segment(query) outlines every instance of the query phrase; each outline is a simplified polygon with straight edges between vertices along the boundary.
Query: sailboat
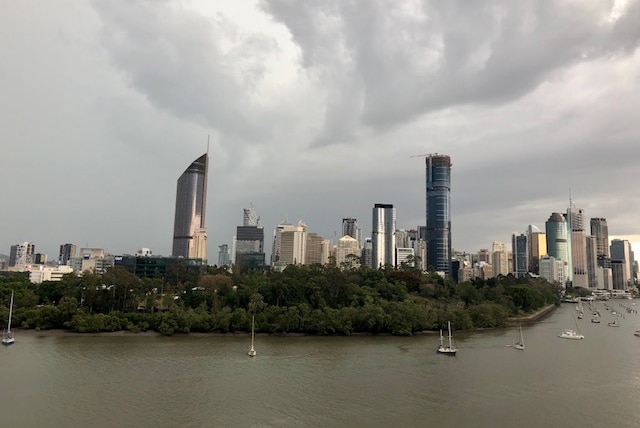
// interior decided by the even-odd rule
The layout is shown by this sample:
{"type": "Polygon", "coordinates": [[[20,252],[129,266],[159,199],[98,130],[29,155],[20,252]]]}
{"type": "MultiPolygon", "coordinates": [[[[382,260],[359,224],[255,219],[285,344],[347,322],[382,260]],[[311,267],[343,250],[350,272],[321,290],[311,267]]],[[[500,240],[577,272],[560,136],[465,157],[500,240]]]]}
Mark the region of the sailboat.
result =
{"type": "Polygon", "coordinates": [[[251,341],[251,347],[247,354],[251,357],[257,356],[256,355],[257,353],[254,348],[254,316],[252,316],[252,322],[251,341]]]}
{"type": "Polygon", "coordinates": [[[514,348],[520,350],[524,350],[525,348],[525,347],[522,330],[521,325],[519,327],[520,338],[519,341],[514,344],[514,348]]]}
{"type": "Polygon", "coordinates": [[[14,339],[12,334],[11,327],[12,312],[14,295],[13,291],[12,291],[10,303],[10,308],[7,329],[4,336],[2,340],[2,344],[5,345],[11,345],[15,343],[15,339],[14,339]]]}
{"type": "Polygon", "coordinates": [[[582,302],[581,298],[578,305],[576,308],[576,309],[578,312],[578,319],[582,319],[584,316],[584,311],[582,303],[582,302]]]}
{"type": "Polygon", "coordinates": [[[444,346],[444,339],[442,334],[442,330],[440,330],[440,344],[437,351],[439,353],[454,356],[456,355],[457,349],[453,346],[452,342],[452,338],[450,322],[449,320],[448,325],[448,346],[444,346]]]}
{"type": "Polygon", "coordinates": [[[616,317],[615,315],[613,321],[608,323],[608,326],[613,327],[619,327],[620,325],[617,315],[616,317]]]}
{"type": "Polygon", "coordinates": [[[574,319],[575,324],[577,330],[570,329],[566,329],[558,336],[561,338],[567,339],[578,340],[584,339],[584,335],[581,334],[579,330],[577,321],[574,319]]]}

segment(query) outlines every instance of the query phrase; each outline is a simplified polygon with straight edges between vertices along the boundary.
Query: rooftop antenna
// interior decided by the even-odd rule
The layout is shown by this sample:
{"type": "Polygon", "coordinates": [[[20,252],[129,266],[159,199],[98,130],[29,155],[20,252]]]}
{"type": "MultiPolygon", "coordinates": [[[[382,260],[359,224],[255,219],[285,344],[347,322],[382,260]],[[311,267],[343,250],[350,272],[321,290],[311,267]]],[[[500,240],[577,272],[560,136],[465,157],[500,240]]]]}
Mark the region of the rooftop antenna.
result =
{"type": "Polygon", "coordinates": [[[209,144],[210,136],[208,133],[207,140],[207,152],[206,152],[208,156],[209,150],[209,144]]]}

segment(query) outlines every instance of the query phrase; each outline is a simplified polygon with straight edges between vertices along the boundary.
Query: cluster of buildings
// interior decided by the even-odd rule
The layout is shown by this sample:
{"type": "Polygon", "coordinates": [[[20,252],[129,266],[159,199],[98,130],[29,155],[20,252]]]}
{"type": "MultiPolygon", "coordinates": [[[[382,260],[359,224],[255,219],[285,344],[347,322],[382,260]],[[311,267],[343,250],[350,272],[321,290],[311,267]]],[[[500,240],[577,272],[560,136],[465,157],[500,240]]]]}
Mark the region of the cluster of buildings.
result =
{"type": "MultiPolygon", "coordinates": [[[[426,194],[425,225],[410,229],[397,229],[396,210],[391,203],[375,203],[372,210],[371,236],[364,236],[355,218],[343,218],[341,237],[335,242],[310,231],[304,220],[292,225],[285,220],[274,228],[269,261],[265,251],[265,232],[253,206],[244,210],[242,225],[237,226],[231,249],[228,244],[219,245],[217,265],[235,269],[241,272],[272,270],[282,271],[288,265],[334,264],[346,268],[365,266],[373,268],[411,266],[426,271],[435,271],[458,282],[511,274],[520,277],[528,275],[543,277],[554,283],[604,290],[627,290],[636,284],[638,267],[629,241],[616,239],[609,241],[606,218],[591,218],[589,235],[583,210],[570,206],[566,213],[552,213],[546,222],[544,232],[531,224],[524,233],[513,234],[511,245],[495,241],[490,249],[482,249],[474,254],[452,251],[450,202],[451,160],[448,155],[430,154],[425,156],[426,194]]],[[[56,280],[66,273],[90,271],[103,272],[113,265],[120,265],[140,277],[162,277],[176,259],[191,269],[203,270],[207,263],[207,235],[205,223],[208,167],[209,158],[207,152],[190,164],[177,181],[172,253],[171,257],[154,256],[149,249],[141,249],[134,255],[114,256],[99,248],[80,248],[79,254],[74,244],[62,244],[58,260],[48,263],[44,254],[35,253],[35,244],[28,242],[12,246],[9,262],[3,261],[2,269],[29,271],[32,282],[56,280]]]]}
{"type": "Polygon", "coordinates": [[[530,276],[540,276],[551,282],[566,286],[580,287],[593,290],[626,291],[637,285],[638,263],[634,256],[630,241],[622,239],[609,239],[607,222],[605,218],[589,218],[588,230],[584,210],[575,208],[571,203],[566,213],[552,213],[545,223],[544,231],[533,225],[529,225],[524,233],[513,233],[510,249],[505,243],[494,242],[491,249],[482,249],[476,254],[458,253],[454,255],[452,263],[457,274],[454,278],[458,282],[471,280],[478,277],[485,279],[500,275],[512,274],[517,277],[530,276]]]}

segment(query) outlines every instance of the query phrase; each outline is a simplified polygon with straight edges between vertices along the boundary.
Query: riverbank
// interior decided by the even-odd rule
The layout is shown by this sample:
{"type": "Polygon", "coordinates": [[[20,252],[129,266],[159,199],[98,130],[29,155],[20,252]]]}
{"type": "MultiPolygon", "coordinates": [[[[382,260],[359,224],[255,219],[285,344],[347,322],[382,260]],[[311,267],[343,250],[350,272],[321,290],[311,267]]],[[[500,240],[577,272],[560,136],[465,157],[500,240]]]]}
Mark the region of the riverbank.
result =
{"type": "MultiPolygon", "coordinates": [[[[39,330],[25,329],[14,330],[16,336],[25,335],[43,338],[54,337],[77,337],[81,336],[86,337],[90,336],[101,337],[158,337],[163,336],[161,333],[150,330],[137,332],[125,330],[110,332],[80,333],[62,329],[39,330]]],[[[521,324],[528,325],[534,324],[552,315],[557,307],[554,305],[549,305],[534,313],[525,316],[508,318],[506,324],[507,328],[521,324]]],[[[250,336],[249,332],[238,331],[229,333],[211,332],[191,332],[186,334],[176,333],[169,336],[216,337],[239,337],[250,336]]],[[[256,333],[256,336],[265,337],[271,336],[280,337],[315,336],[311,334],[295,332],[287,333],[256,333]]],[[[350,336],[394,336],[388,333],[353,332],[350,336]]],[[[411,333],[414,335],[435,335],[440,333],[437,331],[425,330],[411,333]]],[[[495,330],[489,329],[480,328],[473,331],[495,330]]]]}
{"type": "Polygon", "coordinates": [[[526,325],[535,323],[544,319],[548,317],[553,314],[557,307],[556,305],[552,304],[532,314],[524,316],[518,317],[511,317],[507,319],[507,326],[513,326],[521,324],[525,324],[526,325]]]}

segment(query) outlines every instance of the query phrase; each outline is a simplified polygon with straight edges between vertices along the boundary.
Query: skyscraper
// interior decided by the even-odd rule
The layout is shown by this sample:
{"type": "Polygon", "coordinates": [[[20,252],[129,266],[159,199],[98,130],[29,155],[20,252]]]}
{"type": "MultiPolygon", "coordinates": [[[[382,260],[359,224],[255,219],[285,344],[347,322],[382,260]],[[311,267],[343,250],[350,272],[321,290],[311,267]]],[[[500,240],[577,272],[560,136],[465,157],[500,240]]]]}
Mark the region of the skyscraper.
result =
{"type": "Polygon", "coordinates": [[[356,218],[342,218],[342,236],[349,236],[357,241],[358,245],[360,245],[360,230],[358,227],[356,218]]]}
{"type": "Polygon", "coordinates": [[[514,275],[519,278],[527,276],[529,271],[528,261],[529,263],[529,251],[528,234],[518,234],[514,233],[512,236],[513,269],[514,275]]]}
{"type": "Polygon", "coordinates": [[[296,264],[304,264],[306,259],[307,231],[307,226],[301,219],[296,226],[292,225],[285,222],[277,226],[274,234],[272,256],[272,266],[277,269],[284,269],[285,265],[296,264]]]}
{"type": "Polygon", "coordinates": [[[451,244],[450,190],[451,166],[451,160],[449,156],[435,154],[426,156],[426,230],[427,252],[427,266],[438,271],[444,272],[447,278],[450,274],[451,244]]]}
{"type": "Polygon", "coordinates": [[[553,258],[557,261],[562,261],[564,268],[564,272],[562,276],[566,281],[571,281],[572,270],[570,267],[570,252],[569,233],[567,223],[565,217],[559,213],[552,213],[552,214],[545,224],[546,228],[547,250],[547,255],[553,258]]]}
{"type": "Polygon", "coordinates": [[[197,259],[206,259],[206,230],[205,223],[208,165],[208,154],[206,153],[189,165],[177,181],[177,187],[175,211],[172,256],[197,259]]]}
{"type": "Polygon", "coordinates": [[[629,240],[613,239],[610,246],[611,262],[613,277],[613,288],[620,290],[627,290],[630,285],[632,285],[632,277],[633,253],[629,240]]]}
{"type": "Polygon", "coordinates": [[[61,265],[68,265],[72,257],[76,257],[76,246],[72,244],[67,243],[60,245],[59,257],[58,262],[61,265]]]}
{"type": "Polygon", "coordinates": [[[248,209],[244,209],[243,226],[238,226],[236,231],[235,252],[235,262],[237,270],[242,273],[250,271],[261,272],[264,268],[265,264],[264,241],[264,229],[259,223],[259,219],[256,215],[255,211],[252,207],[248,209]]]}
{"type": "Polygon", "coordinates": [[[372,268],[377,269],[386,265],[396,266],[395,248],[396,211],[392,204],[375,204],[373,210],[372,239],[372,268]]]}
{"type": "Polygon", "coordinates": [[[536,225],[528,225],[527,231],[529,246],[529,271],[535,274],[539,274],[539,260],[546,255],[547,246],[546,239],[546,233],[541,231],[536,225]]]}
{"type": "Polygon", "coordinates": [[[596,248],[597,254],[596,254],[598,266],[603,267],[610,267],[610,253],[607,222],[605,218],[591,218],[590,221],[591,234],[596,240],[596,248]]]}
{"type": "Polygon", "coordinates": [[[567,216],[570,242],[572,277],[572,285],[575,287],[589,288],[589,281],[587,267],[586,240],[586,234],[584,228],[584,211],[575,207],[571,204],[567,211],[567,216]]]}
{"type": "Polygon", "coordinates": [[[508,257],[505,243],[495,241],[492,243],[491,258],[491,263],[493,267],[493,273],[496,277],[500,275],[507,276],[509,273],[508,257]]]}

